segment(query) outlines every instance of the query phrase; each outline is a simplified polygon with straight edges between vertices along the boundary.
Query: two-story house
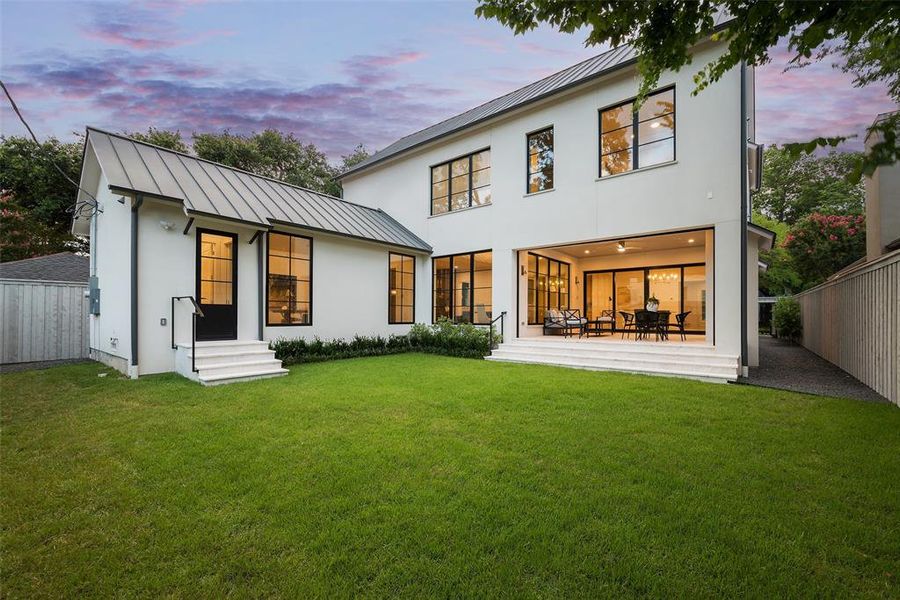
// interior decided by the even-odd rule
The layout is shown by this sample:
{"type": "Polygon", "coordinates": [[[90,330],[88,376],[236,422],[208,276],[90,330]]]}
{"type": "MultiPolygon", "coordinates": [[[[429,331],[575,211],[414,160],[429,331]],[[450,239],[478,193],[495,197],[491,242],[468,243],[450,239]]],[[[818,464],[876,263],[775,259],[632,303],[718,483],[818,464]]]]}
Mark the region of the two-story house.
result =
{"type": "MultiPolygon", "coordinates": [[[[329,338],[406,332],[411,324],[445,318],[482,325],[502,324],[506,340],[491,358],[730,380],[756,361],[757,250],[773,241],[770,233],[748,223],[750,189],[755,178],[753,70],[737,67],[696,97],[690,71],[664,74],[658,87],[638,109],[633,102],[638,84],[633,50],[621,46],[395,142],[341,176],[345,199],[333,198],[89,128],[82,185],[95,190],[100,210],[82,194],[75,231],[91,235],[95,305],[91,345],[96,357],[135,375],[176,369],[207,383],[283,372],[265,345],[277,337],[329,338]],[[197,307],[197,335],[192,334],[190,314],[197,307]]],[[[708,40],[693,49],[695,64],[706,64],[725,48],[708,40]]]]}

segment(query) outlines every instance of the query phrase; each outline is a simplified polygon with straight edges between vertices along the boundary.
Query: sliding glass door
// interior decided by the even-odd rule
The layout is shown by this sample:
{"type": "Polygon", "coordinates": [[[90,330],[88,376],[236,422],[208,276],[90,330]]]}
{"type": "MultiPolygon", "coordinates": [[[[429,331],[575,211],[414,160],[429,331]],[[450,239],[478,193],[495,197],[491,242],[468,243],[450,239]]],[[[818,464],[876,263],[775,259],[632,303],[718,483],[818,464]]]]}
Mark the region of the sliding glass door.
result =
{"type": "Polygon", "coordinates": [[[659,302],[659,310],[669,310],[672,316],[670,322],[675,323],[675,315],[682,312],[689,312],[685,321],[686,330],[695,333],[704,333],[706,328],[706,303],[707,293],[705,264],[694,264],[621,270],[585,272],[584,303],[586,316],[590,321],[599,318],[602,310],[613,310],[615,314],[615,327],[620,330],[625,323],[620,312],[632,313],[636,310],[644,309],[648,298],[655,297],[659,302]]]}

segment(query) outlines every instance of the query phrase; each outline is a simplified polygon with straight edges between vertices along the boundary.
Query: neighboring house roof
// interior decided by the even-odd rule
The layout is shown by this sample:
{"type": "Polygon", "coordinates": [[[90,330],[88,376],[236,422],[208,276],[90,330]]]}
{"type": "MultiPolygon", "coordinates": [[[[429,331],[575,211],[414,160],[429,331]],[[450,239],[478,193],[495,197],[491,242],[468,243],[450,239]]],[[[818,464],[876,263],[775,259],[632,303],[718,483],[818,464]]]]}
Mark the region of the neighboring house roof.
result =
{"type": "MultiPolygon", "coordinates": [[[[574,87],[580,85],[636,63],[637,55],[633,47],[626,44],[593,57],[486,103],[400,139],[389,145],[341,174],[339,178],[356,173],[406,151],[454,133],[574,87]]],[[[715,16],[715,29],[720,29],[731,19],[724,10],[715,16]]]]}
{"type": "Polygon", "coordinates": [[[770,250],[774,247],[774,243],[776,238],[776,233],[764,227],[748,221],[747,226],[747,231],[756,234],[759,238],[758,248],[762,250],[770,250]]]}
{"type": "Polygon", "coordinates": [[[89,264],[89,257],[75,254],[71,252],[62,252],[55,254],[8,262],[0,263],[0,279],[38,280],[43,281],[78,282],[88,282],[90,269],[89,264]]]}
{"type": "Polygon", "coordinates": [[[136,193],[181,202],[188,214],[204,215],[254,224],[270,228],[278,223],[429,252],[430,246],[383,211],[356,204],[334,197],[122,136],[88,127],[87,138],[113,191],[136,193]]]}

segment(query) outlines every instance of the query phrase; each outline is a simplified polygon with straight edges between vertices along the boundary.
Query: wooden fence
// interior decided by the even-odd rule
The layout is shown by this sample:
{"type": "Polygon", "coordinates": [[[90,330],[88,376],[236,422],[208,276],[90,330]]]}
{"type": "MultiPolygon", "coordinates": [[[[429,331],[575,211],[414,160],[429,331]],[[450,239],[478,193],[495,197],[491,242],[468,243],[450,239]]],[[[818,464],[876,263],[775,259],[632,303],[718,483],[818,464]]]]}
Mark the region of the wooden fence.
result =
{"type": "Polygon", "coordinates": [[[900,314],[900,251],[894,251],[796,296],[800,303],[803,328],[802,344],[808,349],[835,364],[896,404],[900,405],[900,314]]]}
{"type": "Polygon", "coordinates": [[[19,280],[4,279],[0,281],[0,364],[89,357],[89,329],[88,324],[89,300],[84,296],[88,285],[77,283],[19,280]]]}

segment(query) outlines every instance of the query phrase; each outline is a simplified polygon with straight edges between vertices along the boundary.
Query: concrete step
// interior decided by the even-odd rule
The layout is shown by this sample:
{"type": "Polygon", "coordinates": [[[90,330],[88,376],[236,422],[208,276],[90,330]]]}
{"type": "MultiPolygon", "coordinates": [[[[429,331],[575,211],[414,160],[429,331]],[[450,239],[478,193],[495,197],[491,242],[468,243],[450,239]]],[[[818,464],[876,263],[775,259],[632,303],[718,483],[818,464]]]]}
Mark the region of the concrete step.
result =
{"type": "Polygon", "coordinates": [[[632,363],[605,363],[601,361],[589,361],[573,359],[556,359],[539,356],[496,356],[496,353],[485,358],[492,361],[531,364],[537,364],[589,370],[626,372],[649,375],[680,377],[718,383],[725,383],[737,380],[737,369],[731,369],[675,368],[632,363]]]}
{"type": "Polygon", "coordinates": [[[532,340],[520,338],[501,344],[488,359],[498,361],[554,365],[587,369],[621,371],[672,376],[680,376],[720,382],[735,381],[739,373],[739,357],[717,352],[716,347],[698,344],[641,342],[588,341],[536,339],[532,340]]]}
{"type": "Polygon", "coordinates": [[[256,380],[282,376],[289,373],[288,369],[280,368],[275,369],[262,369],[254,371],[251,370],[236,374],[226,374],[206,375],[200,374],[199,379],[200,383],[207,386],[256,380]]]}
{"type": "Polygon", "coordinates": [[[684,364],[713,364],[729,366],[737,366],[738,357],[711,352],[682,349],[663,352],[656,349],[645,349],[637,347],[620,347],[616,346],[608,347],[587,347],[574,344],[568,346],[550,345],[530,345],[511,343],[501,345],[495,352],[512,352],[526,354],[562,356],[572,358],[582,357],[587,358],[597,358],[615,360],[649,360],[672,361],[684,364]]]}
{"type": "MultiPolygon", "coordinates": [[[[268,350],[269,342],[257,340],[225,340],[227,341],[196,342],[196,353],[198,357],[220,354],[230,352],[247,352],[263,350],[268,350]]],[[[191,342],[183,342],[176,345],[180,348],[186,350],[188,354],[192,354],[191,342]]]]}
{"type": "Polygon", "coordinates": [[[268,369],[280,369],[282,364],[280,360],[272,358],[268,359],[220,364],[218,365],[198,367],[200,377],[217,375],[234,374],[238,374],[249,371],[256,371],[268,369]]]}
{"type": "MultiPolygon", "coordinates": [[[[275,352],[271,350],[256,350],[252,351],[226,352],[211,354],[198,355],[195,362],[197,367],[201,369],[209,367],[213,367],[222,365],[248,363],[266,359],[271,360],[275,360],[275,352]]],[[[192,355],[188,353],[186,358],[191,359],[192,355]]]]}

